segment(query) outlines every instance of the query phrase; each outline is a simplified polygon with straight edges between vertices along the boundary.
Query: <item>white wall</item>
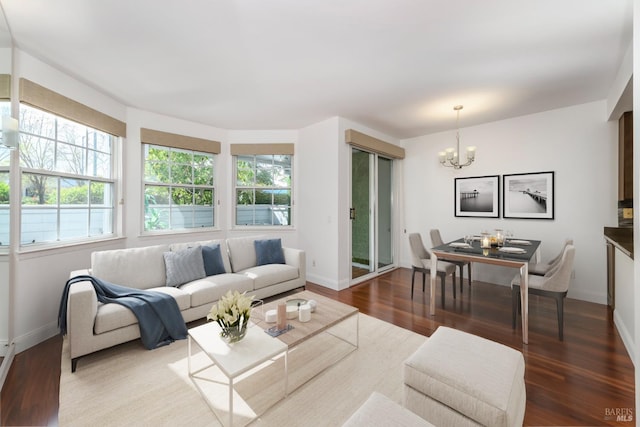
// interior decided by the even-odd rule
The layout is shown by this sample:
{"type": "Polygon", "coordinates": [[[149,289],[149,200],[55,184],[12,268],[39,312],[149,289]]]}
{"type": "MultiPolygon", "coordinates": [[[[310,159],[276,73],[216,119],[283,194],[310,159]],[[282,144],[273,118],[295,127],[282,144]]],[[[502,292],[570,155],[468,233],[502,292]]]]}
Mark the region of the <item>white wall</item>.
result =
{"type": "Polygon", "coordinates": [[[297,208],[300,247],[305,248],[307,261],[307,280],[334,289],[339,289],[339,254],[337,249],[339,245],[338,217],[339,211],[337,194],[340,186],[338,154],[339,128],[339,118],[335,117],[301,129],[299,133],[300,142],[296,150],[297,164],[300,171],[297,176],[298,199],[297,208]]]}
{"type": "MultiPolygon", "coordinates": [[[[429,232],[430,228],[440,228],[444,240],[452,240],[465,234],[500,228],[513,230],[516,236],[542,240],[542,259],[549,258],[558,253],[566,237],[573,237],[576,246],[575,277],[569,290],[569,297],[606,304],[606,254],[603,236],[603,227],[617,225],[617,122],[607,122],[606,101],[600,101],[461,129],[461,148],[471,144],[477,147],[476,163],[457,171],[438,164],[438,152],[455,144],[455,131],[446,132],[405,140],[404,184],[406,232],[420,232],[426,244],[430,244],[429,232]],[[458,218],[454,216],[454,178],[544,171],[555,171],[555,220],[492,219],[488,218],[458,218]]],[[[473,279],[507,285],[516,271],[492,266],[476,265],[473,279]]],[[[411,266],[406,237],[403,246],[403,265],[411,266]]]]}

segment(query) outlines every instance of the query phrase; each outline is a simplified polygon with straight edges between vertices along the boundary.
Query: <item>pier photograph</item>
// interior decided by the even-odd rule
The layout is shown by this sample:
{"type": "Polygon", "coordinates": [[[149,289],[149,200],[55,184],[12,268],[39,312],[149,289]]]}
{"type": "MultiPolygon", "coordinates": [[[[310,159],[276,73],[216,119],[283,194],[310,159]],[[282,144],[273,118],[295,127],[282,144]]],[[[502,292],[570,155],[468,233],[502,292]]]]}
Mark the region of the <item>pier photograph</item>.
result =
{"type": "Polygon", "coordinates": [[[505,175],[503,177],[504,198],[503,203],[503,217],[508,218],[528,218],[553,219],[553,172],[534,173],[505,175]]]}
{"type": "Polygon", "coordinates": [[[499,176],[495,176],[472,177],[466,178],[455,178],[455,216],[499,217],[499,176]]]}

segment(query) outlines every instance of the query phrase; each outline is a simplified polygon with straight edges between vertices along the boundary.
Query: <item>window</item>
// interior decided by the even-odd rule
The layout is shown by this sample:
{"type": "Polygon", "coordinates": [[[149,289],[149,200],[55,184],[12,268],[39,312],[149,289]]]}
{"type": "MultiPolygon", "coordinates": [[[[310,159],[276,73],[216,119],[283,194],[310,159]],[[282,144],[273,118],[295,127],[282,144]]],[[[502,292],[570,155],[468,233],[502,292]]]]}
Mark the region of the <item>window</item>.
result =
{"type": "Polygon", "coordinates": [[[215,226],[215,219],[214,154],[185,149],[147,144],[143,144],[144,156],[144,231],[171,230],[181,230],[215,226]]]}
{"type": "Polygon", "coordinates": [[[20,104],[20,131],[21,203],[21,244],[63,241],[111,235],[114,229],[115,181],[112,177],[114,136],[101,131],[25,104],[20,104]]]}
{"type": "MultiPolygon", "coordinates": [[[[11,150],[0,143],[0,246],[9,246],[10,230],[9,226],[10,222],[10,200],[9,171],[11,150]]],[[[11,111],[10,101],[0,101],[0,117],[9,116],[11,111]]]]}
{"type": "Polygon", "coordinates": [[[290,226],[292,217],[292,155],[286,154],[259,154],[253,155],[239,154],[234,156],[236,182],[235,193],[235,224],[239,226],[290,226]]]}

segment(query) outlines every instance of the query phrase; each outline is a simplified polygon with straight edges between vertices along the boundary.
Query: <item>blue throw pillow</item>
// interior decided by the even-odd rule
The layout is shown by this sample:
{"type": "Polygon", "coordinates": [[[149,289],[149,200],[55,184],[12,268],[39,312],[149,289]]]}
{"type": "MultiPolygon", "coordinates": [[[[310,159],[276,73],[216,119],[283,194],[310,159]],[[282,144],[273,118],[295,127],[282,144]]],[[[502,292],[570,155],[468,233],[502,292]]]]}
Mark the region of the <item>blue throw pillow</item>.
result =
{"type": "Polygon", "coordinates": [[[281,239],[256,240],[254,241],[254,245],[256,253],[256,257],[257,265],[276,264],[285,264],[284,254],[282,248],[281,239]]]}
{"type": "Polygon", "coordinates": [[[206,276],[209,276],[226,273],[224,263],[222,258],[221,249],[219,244],[215,244],[211,245],[202,247],[202,254],[206,276]]]}

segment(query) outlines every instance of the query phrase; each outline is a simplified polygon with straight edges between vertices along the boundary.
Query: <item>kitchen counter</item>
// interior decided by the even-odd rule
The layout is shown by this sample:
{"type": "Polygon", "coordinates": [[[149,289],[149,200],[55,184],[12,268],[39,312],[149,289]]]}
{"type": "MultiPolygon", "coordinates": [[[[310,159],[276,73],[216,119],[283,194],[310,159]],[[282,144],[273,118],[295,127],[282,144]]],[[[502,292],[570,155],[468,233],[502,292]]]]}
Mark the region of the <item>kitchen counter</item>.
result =
{"type": "Polygon", "coordinates": [[[628,256],[632,259],[634,258],[633,241],[633,228],[608,227],[604,227],[604,234],[605,240],[615,246],[619,250],[623,253],[628,256]]]}

